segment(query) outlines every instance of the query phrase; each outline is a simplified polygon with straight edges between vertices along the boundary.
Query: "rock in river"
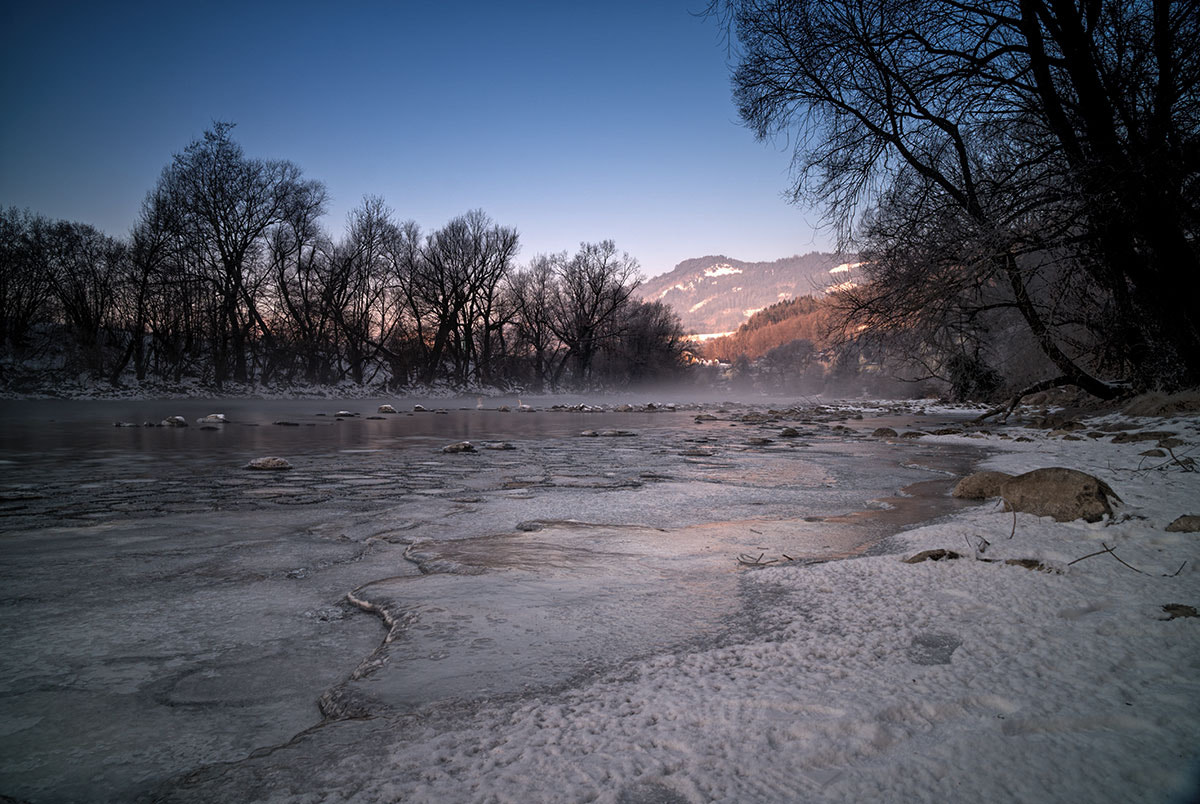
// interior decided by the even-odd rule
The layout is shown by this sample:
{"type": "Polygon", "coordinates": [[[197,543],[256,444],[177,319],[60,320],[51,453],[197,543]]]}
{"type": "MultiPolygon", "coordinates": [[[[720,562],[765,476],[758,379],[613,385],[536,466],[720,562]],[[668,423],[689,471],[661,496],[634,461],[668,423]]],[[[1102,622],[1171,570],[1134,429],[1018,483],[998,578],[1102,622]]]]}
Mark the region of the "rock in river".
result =
{"type": "Polygon", "coordinates": [[[253,459],[243,468],[254,470],[288,470],[292,469],[292,465],[284,458],[273,456],[267,456],[253,459]]]}

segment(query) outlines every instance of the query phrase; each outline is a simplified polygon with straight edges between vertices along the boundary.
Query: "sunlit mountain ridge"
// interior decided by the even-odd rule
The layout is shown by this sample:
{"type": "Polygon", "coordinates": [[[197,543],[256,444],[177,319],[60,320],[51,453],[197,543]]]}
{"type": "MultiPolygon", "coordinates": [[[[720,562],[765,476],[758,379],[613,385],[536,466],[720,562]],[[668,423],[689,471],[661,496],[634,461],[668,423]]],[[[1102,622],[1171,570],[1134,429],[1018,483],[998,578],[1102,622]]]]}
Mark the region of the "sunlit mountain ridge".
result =
{"type": "Polygon", "coordinates": [[[702,336],[732,332],[757,312],[781,301],[807,295],[822,294],[830,287],[853,279],[856,262],[853,257],[821,252],[813,252],[768,262],[747,262],[720,255],[712,255],[681,261],[671,272],[652,278],[641,285],[638,291],[646,301],[661,301],[673,307],[679,316],[686,332],[702,336]]]}

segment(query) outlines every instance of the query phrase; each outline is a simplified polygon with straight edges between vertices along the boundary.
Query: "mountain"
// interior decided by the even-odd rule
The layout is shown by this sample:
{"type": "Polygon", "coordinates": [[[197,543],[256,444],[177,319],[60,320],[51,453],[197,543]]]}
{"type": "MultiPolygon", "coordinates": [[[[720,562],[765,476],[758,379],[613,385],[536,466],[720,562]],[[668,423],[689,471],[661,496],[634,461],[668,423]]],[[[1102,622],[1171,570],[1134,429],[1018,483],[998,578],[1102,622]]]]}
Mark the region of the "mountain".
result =
{"type": "Polygon", "coordinates": [[[850,268],[857,267],[843,256],[814,252],[769,262],[745,262],[720,255],[689,259],[679,263],[671,272],[652,278],[640,286],[638,292],[647,301],[662,301],[672,307],[681,318],[685,332],[703,335],[732,332],[756,312],[780,301],[806,295],[822,293],[831,286],[850,277],[850,268]]]}

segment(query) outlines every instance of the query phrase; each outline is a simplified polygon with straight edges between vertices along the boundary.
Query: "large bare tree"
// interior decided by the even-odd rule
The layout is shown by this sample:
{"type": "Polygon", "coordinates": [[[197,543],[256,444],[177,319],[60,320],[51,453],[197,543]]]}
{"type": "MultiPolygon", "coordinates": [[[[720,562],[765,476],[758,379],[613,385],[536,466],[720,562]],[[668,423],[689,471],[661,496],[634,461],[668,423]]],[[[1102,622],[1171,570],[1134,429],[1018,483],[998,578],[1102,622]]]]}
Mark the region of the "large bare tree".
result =
{"type": "Polygon", "coordinates": [[[1165,0],[988,0],[826,0],[820,3],[779,0],[718,0],[710,10],[725,17],[736,33],[735,95],[742,117],[763,138],[785,131],[796,137],[794,197],[823,205],[844,241],[870,256],[867,271],[880,287],[850,304],[852,314],[905,319],[930,311],[924,320],[950,342],[945,326],[964,326],[983,309],[1015,310],[1061,378],[1102,397],[1117,391],[1096,372],[1111,371],[1144,385],[1200,382],[1200,311],[1180,300],[1179,286],[1197,270],[1198,60],[1193,44],[1200,27],[1195,4],[1165,0]],[[1073,311],[1063,306],[1068,297],[1081,302],[1073,311]],[[897,303],[897,317],[883,309],[897,303]]]}
{"type": "Polygon", "coordinates": [[[303,183],[299,167],[285,160],[260,160],[246,157],[241,146],[231,138],[232,124],[219,122],[175,156],[161,177],[159,188],[176,206],[180,232],[216,299],[212,348],[215,383],[219,388],[226,379],[248,382],[248,349],[252,335],[264,323],[257,306],[256,293],[266,276],[261,258],[267,233],[286,218],[303,183]]]}
{"type": "Polygon", "coordinates": [[[621,333],[621,314],[640,282],[638,261],[625,252],[618,252],[612,239],[596,243],[582,243],[578,252],[569,260],[559,264],[557,291],[550,301],[552,329],[566,349],[556,373],[556,382],[568,364],[573,364],[577,384],[587,384],[590,380],[593,360],[604,344],[621,333]]]}

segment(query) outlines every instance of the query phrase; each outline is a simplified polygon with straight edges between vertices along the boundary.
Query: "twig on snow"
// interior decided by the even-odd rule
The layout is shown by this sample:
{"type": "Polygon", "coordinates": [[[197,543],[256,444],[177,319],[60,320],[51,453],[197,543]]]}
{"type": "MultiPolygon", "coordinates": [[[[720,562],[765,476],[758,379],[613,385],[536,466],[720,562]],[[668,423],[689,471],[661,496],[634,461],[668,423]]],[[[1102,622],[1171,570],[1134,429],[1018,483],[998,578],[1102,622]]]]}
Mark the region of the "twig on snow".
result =
{"type": "MultiPolygon", "coordinates": [[[[1121,564],[1137,573],[1153,577],[1152,574],[1139,569],[1131,565],[1116,555],[1114,549],[1101,542],[1103,550],[1097,551],[1078,558],[1068,562],[1067,567],[1086,559],[1107,553],[1109,554],[1121,564]]],[[[1173,577],[1178,576],[1188,561],[1185,560],[1175,572],[1170,574],[1162,573],[1159,577],[1173,577]]]]}
{"type": "MultiPolygon", "coordinates": [[[[737,556],[736,562],[744,566],[755,567],[766,567],[781,563],[781,559],[768,559],[764,560],[765,553],[761,553],[756,557],[749,554],[742,553],[737,556]]],[[[796,560],[785,554],[780,554],[783,556],[782,560],[790,562],[796,560]]]]}

